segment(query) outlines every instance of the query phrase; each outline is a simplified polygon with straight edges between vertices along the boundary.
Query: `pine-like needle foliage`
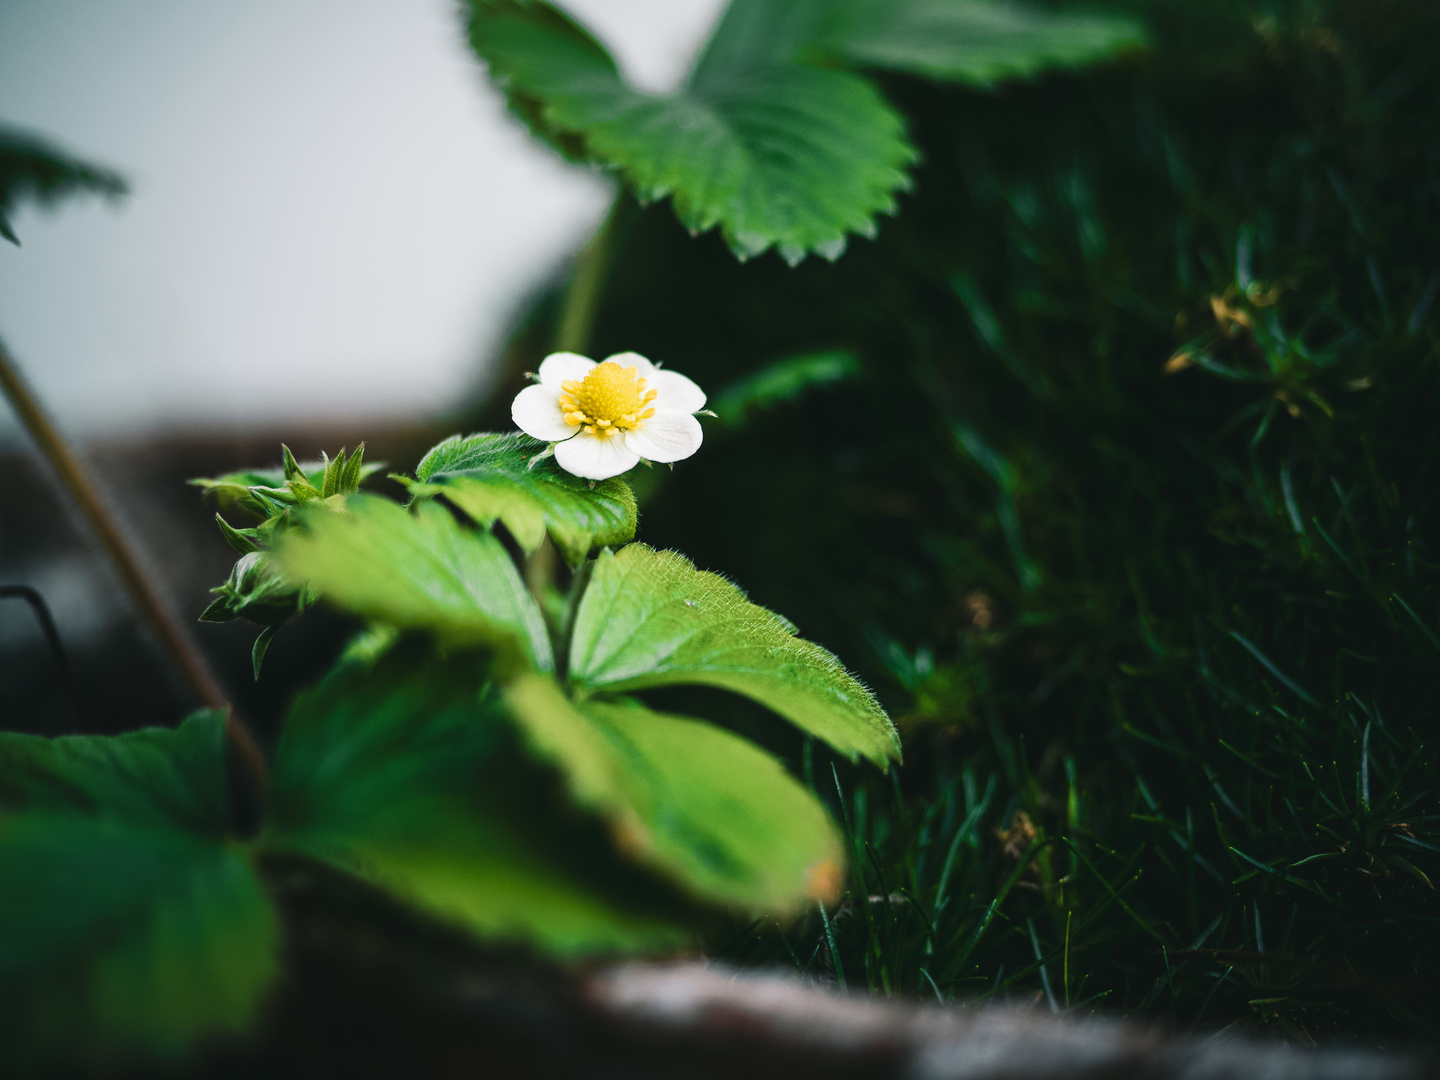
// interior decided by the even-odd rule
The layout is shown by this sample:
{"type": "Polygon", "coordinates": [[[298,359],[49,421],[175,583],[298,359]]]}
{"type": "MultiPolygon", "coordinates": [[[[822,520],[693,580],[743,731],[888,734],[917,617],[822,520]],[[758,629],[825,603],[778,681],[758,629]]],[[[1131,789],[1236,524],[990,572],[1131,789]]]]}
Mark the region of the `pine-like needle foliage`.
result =
{"type": "Polygon", "coordinates": [[[1091,1003],[1209,1026],[1239,1021],[1313,1035],[1435,1031],[1437,1012],[1436,672],[1440,669],[1440,429],[1440,65],[1440,9],[1396,0],[1126,3],[1156,34],[1153,52],[1115,67],[984,94],[895,76],[885,90],[904,110],[924,159],[897,219],[834,265],[737,264],[713,239],[691,240],[654,208],[632,219],[604,303],[594,351],[633,347],[721,389],[784,357],[838,347],[860,359],[858,374],[728,427],[655,498],[641,492],[648,539],[737,578],[863,672],[906,723],[906,765],[888,777],[832,765],[817,746],[805,771],[845,825],[852,847],[851,890],[841,906],[782,931],[769,924],[715,938],[731,959],[779,960],[879,991],[943,997],[1018,994],[1060,1009],[1091,1003]]]}

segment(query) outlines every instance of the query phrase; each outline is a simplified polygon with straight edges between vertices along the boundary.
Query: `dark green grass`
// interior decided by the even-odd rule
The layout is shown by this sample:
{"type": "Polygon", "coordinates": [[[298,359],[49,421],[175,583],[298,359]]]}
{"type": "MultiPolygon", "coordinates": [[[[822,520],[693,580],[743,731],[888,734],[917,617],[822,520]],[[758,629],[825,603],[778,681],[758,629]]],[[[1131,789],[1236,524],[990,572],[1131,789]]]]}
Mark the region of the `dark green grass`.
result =
{"type": "Polygon", "coordinates": [[[949,999],[996,996],[1157,1016],[1182,1027],[1261,1026],[1316,1040],[1437,1034],[1437,675],[1440,671],[1440,431],[1440,7],[1351,0],[1198,4],[1156,0],[1131,4],[1156,30],[1155,52],[1112,67],[986,95],[899,79],[888,84],[925,156],[914,190],[874,243],[858,241],[837,264],[735,263],[714,237],[688,238],[663,205],[631,215],[603,303],[594,353],[636,348],[720,391],[795,353],[848,349],[859,372],[710,431],[698,457],[642,487],[642,536],[730,575],[862,672],[904,724],[907,762],[889,778],[777,743],[842,820],[853,852],[846,898],[789,926],[717,927],[710,951],[735,962],[782,963],[871,992],[949,999]]]}

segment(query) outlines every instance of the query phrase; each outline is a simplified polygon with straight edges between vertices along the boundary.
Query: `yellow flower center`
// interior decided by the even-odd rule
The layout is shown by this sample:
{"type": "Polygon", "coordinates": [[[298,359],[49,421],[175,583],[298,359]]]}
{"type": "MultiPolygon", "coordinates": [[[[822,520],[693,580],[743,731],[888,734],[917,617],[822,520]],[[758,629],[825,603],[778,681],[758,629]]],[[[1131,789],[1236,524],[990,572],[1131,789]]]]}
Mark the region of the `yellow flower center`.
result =
{"type": "Polygon", "coordinates": [[[658,389],[646,390],[647,380],[639,377],[635,367],[623,367],[618,363],[607,361],[593,368],[583,380],[568,380],[562,383],[562,393],[558,402],[569,426],[583,426],[586,434],[608,437],[617,431],[630,430],[654,414],[655,410],[647,407],[658,395],[658,389]]]}

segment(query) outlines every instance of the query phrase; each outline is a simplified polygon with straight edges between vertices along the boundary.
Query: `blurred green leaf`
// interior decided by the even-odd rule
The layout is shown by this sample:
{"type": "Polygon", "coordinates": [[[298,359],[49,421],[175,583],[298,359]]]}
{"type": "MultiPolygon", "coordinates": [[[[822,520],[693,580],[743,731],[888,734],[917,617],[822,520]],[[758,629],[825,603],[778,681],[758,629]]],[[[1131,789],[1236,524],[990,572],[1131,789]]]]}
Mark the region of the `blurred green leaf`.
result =
{"type": "Polygon", "coordinates": [[[1002,80],[1028,78],[1046,70],[1081,66],[1105,59],[1122,49],[1139,47],[1147,41],[1143,28],[1132,19],[1117,14],[1083,14],[1051,11],[1026,4],[988,0],[846,0],[833,6],[835,13],[819,33],[817,45],[821,51],[859,66],[901,71],[938,79],[987,86],[1002,80]]]}
{"type": "Polygon", "coordinates": [[[115,198],[129,191],[126,182],[120,175],[108,169],[73,157],[38,136],[8,128],[0,128],[0,236],[19,246],[19,241],[8,219],[21,200],[32,199],[42,203],[51,203],[78,193],[93,193],[115,198]]]}
{"type": "Polygon", "coordinates": [[[894,211],[894,193],[909,186],[904,169],[915,159],[900,118],[865,78],[842,71],[784,63],[699,78],[674,95],[658,96],[635,91],[624,80],[605,49],[547,4],[517,0],[470,0],[470,42],[534,131],[554,143],[567,138],[573,147],[622,171],[642,202],[670,196],[679,219],[693,233],[719,226],[736,255],[747,259],[775,245],[786,259],[796,263],[812,250],[834,259],[843,251],[848,232],[873,235],[875,215],[894,211]]]}
{"type": "Polygon", "coordinates": [[[789,357],[778,361],[746,377],[724,390],[713,403],[713,409],[728,426],[742,427],[752,414],[766,410],[777,405],[795,401],[809,388],[830,386],[855,377],[860,371],[859,361],[852,353],[842,350],[830,350],[789,357]]]}
{"type": "Polygon", "coordinates": [[[0,731],[0,812],[80,813],[132,825],[183,828],[200,835],[221,836],[230,826],[229,789],[225,768],[224,715],[221,710],[201,710],[173,729],[149,728],[114,736],[74,735],[51,737],[0,731]]]}
{"type": "Polygon", "coordinates": [[[498,701],[482,693],[472,662],[420,664],[391,652],[372,669],[350,666],[295,701],[273,765],[268,845],[303,853],[347,870],[436,915],[484,936],[523,940],[558,953],[578,953],[672,945],[684,937],[678,925],[664,916],[654,887],[635,884],[620,861],[564,821],[553,821],[542,801],[546,783],[515,744],[513,727],[498,701]]]}
{"type": "Polygon", "coordinates": [[[274,913],[246,859],[238,852],[165,826],[92,819],[70,814],[36,814],[0,818],[0,1033],[11,1065],[33,1060],[95,1063],[137,1052],[176,1054],[201,1035],[246,1029],[277,970],[278,933],[274,913]]]}
{"type": "Polygon", "coordinates": [[[788,909],[814,898],[830,899],[841,878],[842,846],[824,808],[774,757],[739,736],[699,720],[653,712],[632,701],[603,702],[594,698],[573,706],[551,678],[529,675],[507,689],[507,701],[534,752],[562,768],[575,799],[605,816],[623,852],[667,874],[682,887],[709,902],[753,908],[788,909]]]}
{"type": "Polygon", "coordinates": [[[625,544],[634,538],[637,520],[636,500],[627,482],[618,477],[593,484],[563,471],[551,457],[529,464],[546,446],[519,432],[453,436],[433,448],[417,466],[419,482],[406,485],[417,499],[441,495],[478,523],[488,527],[498,520],[504,524],[528,555],[537,548],[547,532],[572,566],[584,560],[595,547],[625,544]]]}
{"type": "Polygon", "coordinates": [[[316,508],[305,515],[303,528],[290,530],[280,540],[275,557],[292,580],[309,584],[329,602],[358,616],[402,628],[425,630],[449,644],[481,644],[504,650],[517,646],[529,663],[542,671],[554,665],[543,617],[502,544],[492,534],[460,526],[444,508],[432,502],[420,503],[410,512],[379,496],[350,496],[342,509],[316,508]]]}
{"type": "Polygon", "coordinates": [[[195,714],[176,729],[148,729],[117,736],[65,736],[53,738],[0,733],[0,1034],[8,1063],[96,1063],[136,1052],[176,1053],[204,1033],[244,1030],[276,971],[277,931],[273,913],[245,857],[222,839],[230,824],[222,713],[212,710],[195,714]]]}
{"type": "Polygon", "coordinates": [[[796,637],[794,627],[773,612],[748,602],[741,590],[717,575],[699,571],[682,555],[633,543],[617,553],[602,552],[577,611],[569,656],[569,681],[582,692],[617,691],[675,684],[703,684],[721,687],[751,697],[852,758],[860,754],[881,765],[900,757],[898,735],[872,694],[824,648],[796,637]]]}

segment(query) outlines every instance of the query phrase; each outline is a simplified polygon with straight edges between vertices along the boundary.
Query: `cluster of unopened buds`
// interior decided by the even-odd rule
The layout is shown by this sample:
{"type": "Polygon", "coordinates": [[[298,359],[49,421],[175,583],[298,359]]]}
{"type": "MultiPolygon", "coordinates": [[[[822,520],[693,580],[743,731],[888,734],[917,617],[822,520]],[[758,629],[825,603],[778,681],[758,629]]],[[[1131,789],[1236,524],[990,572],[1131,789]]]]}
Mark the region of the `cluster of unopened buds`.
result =
{"type": "Polygon", "coordinates": [[[514,398],[511,419],[527,434],[549,444],[558,465],[575,476],[601,481],[628,471],[641,461],[671,463],[695,454],[704,436],[695,414],[705,409],[706,395],[693,381],[674,371],[664,370],[637,353],[627,351],[598,362],[574,353],[553,353],[541,363],[535,383],[514,398]]]}

